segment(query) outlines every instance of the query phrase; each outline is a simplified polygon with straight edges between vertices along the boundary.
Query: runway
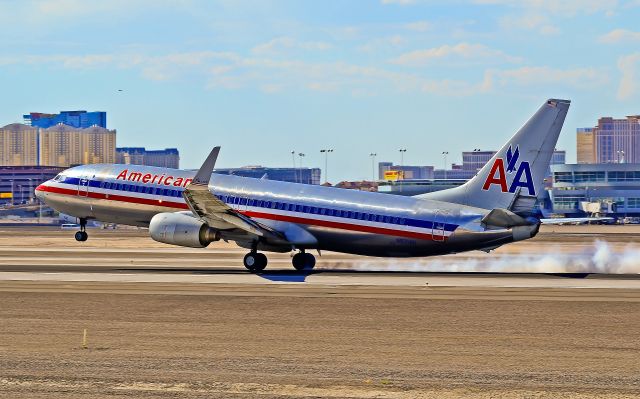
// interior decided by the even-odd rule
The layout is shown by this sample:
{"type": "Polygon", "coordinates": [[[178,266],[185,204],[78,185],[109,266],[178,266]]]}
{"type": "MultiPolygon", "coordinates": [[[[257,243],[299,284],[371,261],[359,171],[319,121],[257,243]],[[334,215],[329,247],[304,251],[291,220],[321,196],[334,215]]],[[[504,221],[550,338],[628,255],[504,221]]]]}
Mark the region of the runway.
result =
{"type": "Polygon", "coordinates": [[[418,260],[392,260],[323,253],[315,270],[303,273],[292,270],[289,253],[272,255],[266,273],[250,274],[240,264],[245,251],[225,243],[203,250],[168,247],[151,241],[143,230],[90,231],[91,239],[81,245],[71,239],[72,231],[0,228],[0,394],[12,398],[67,397],[71,398],[170,397],[207,398],[306,398],[310,397],[359,398],[602,398],[640,397],[640,276],[633,273],[640,233],[634,229],[571,228],[549,231],[530,241],[504,247],[492,254],[472,253],[418,260]],[[570,272],[579,267],[623,271],[627,274],[595,274],[584,278],[532,273],[496,273],[502,270],[566,266],[571,261],[570,272]],[[89,331],[87,349],[82,349],[83,329],[89,331]],[[476,272],[454,273],[441,271],[466,269],[476,272]]]}

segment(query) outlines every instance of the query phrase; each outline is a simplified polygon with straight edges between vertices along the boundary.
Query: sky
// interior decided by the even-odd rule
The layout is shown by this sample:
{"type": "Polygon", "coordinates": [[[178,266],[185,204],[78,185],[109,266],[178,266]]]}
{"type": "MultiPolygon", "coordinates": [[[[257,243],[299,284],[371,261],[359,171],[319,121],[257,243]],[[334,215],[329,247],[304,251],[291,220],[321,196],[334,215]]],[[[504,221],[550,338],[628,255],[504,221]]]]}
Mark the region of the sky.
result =
{"type": "Polygon", "coordinates": [[[23,113],[82,109],[107,112],[108,128],[117,129],[117,146],[178,147],[183,168],[198,168],[213,146],[222,145],[217,167],[236,167],[245,165],[292,166],[291,150],[296,152],[296,165],[319,167],[324,168],[322,149],[335,149],[328,158],[329,181],[371,179],[372,159],[400,163],[400,149],[405,147],[404,164],[444,166],[443,151],[449,152],[447,162],[461,162],[460,152],[477,148],[495,151],[549,98],[566,98],[573,101],[557,147],[568,152],[568,162],[575,162],[575,128],[594,126],[600,116],[622,117],[640,113],[640,0],[389,0],[257,1],[121,0],[99,1],[75,0],[0,0],[0,125],[22,121],[23,113]]]}

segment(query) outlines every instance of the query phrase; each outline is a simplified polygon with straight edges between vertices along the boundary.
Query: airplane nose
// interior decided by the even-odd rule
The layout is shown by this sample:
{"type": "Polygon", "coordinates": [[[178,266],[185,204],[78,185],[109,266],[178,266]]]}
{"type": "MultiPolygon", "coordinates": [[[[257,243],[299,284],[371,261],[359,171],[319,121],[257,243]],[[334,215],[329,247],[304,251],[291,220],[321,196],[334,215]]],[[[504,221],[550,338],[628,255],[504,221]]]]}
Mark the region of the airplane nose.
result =
{"type": "Polygon", "coordinates": [[[40,200],[44,200],[44,191],[43,187],[45,186],[45,183],[42,183],[35,188],[34,193],[37,199],[38,198],[40,200]]]}

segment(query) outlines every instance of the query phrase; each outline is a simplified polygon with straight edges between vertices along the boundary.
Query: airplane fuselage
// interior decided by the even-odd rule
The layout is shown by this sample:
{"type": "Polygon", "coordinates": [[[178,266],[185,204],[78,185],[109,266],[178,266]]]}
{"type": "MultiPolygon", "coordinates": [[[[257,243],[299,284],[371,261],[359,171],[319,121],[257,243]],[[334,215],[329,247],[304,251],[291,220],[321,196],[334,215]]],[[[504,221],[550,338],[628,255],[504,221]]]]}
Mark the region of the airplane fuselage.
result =
{"type": "MultiPolygon", "coordinates": [[[[296,245],[296,249],[315,249],[376,256],[403,257],[437,255],[476,249],[490,249],[518,239],[510,228],[488,229],[480,222],[489,210],[438,201],[379,193],[214,174],[208,188],[215,196],[235,210],[270,228],[285,232],[289,224],[304,229],[318,242],[296,245]]],[[[190,210],[181,194],[196,174],[192,171],[132,165],[96,164],[71,168],[38,187],[36,195],[56,210],[80,218],[130,225],[147,227],[154,215],[165,212],[177,212],[190,210]]],[[[271,247],[261,249],[277,251],[291,251],[291,246],[271,247]]],[[[252,244],[229,236],[244,247],[252,244]]]]}

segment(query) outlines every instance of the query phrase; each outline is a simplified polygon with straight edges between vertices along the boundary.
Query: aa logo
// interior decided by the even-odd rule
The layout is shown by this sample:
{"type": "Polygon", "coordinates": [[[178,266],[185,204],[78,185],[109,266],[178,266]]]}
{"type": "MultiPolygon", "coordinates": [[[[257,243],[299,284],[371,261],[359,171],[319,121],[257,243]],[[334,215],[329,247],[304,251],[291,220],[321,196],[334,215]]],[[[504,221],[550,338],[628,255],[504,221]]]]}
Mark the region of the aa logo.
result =
{"type": "Polygon", "coordinates": [[[507,192],[515,193],[518,187],[526,188],[530,196],[536,196],[535,188],[531,173],[529,161],[523,161],[518,164],[520,153],[517,145],[514,151],[510,145],[506,153],[506,169],[505,166],[505,159],[501,158],[497,158],[494,162],[482,188],[484,190],[489,190],[492,185],[498,185],[503,194],[507,192]],[[511,175],[516,172],[509,186],[507,182],[507,174],[511,175]]]}

